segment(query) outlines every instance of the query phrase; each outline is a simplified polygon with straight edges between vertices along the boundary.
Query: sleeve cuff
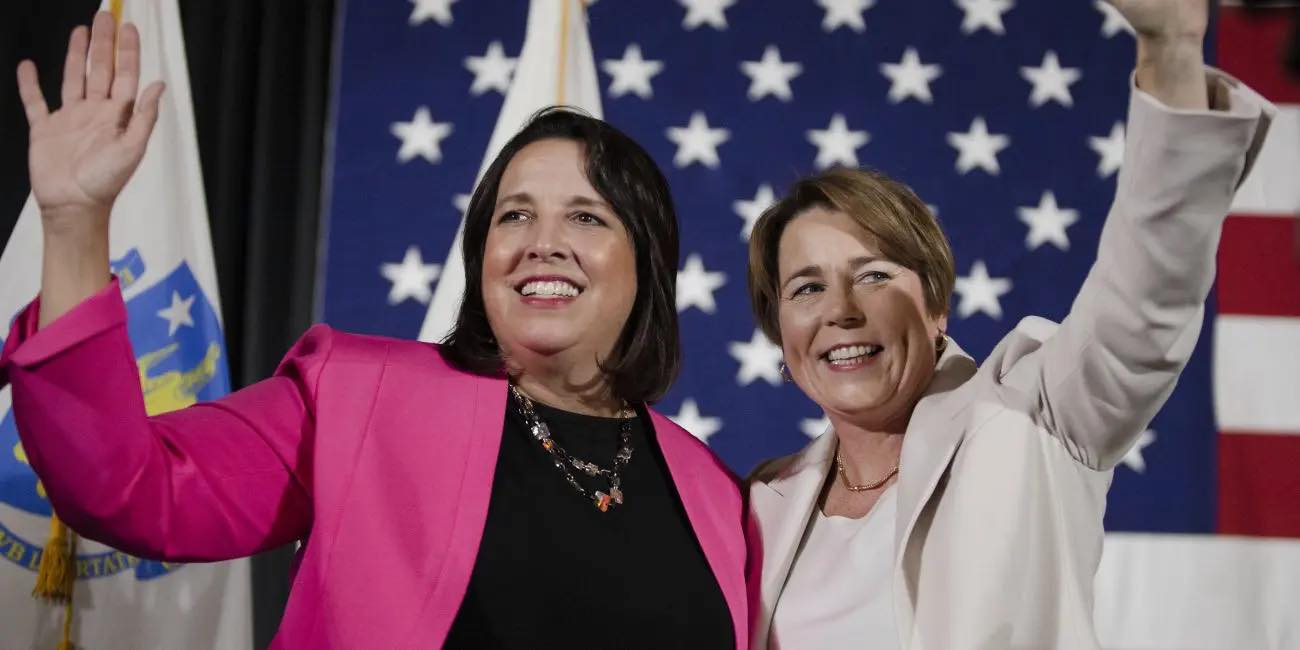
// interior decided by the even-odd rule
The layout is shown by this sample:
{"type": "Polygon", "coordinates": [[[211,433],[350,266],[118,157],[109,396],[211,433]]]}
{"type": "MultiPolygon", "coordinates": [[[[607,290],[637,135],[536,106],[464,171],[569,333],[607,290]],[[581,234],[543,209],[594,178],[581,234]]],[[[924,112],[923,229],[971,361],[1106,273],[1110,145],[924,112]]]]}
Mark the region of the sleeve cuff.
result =
{"type": "Polygon", "coordinates": [[[1269,119],[1278,111],[1273,104],[1231,75],[1211,66],[1206,66],[1205,71],[1208,95],[1208,109],[1178,109],[1167,106],[1146,91],[1137,86],[1135,73],[1130,73],[1130,84],[1135,100],[1145,103],[1157,110],[1176,115],[1232,115],[1244,117],[1252,117],[1262,112],[1269,119]]]}
{"type": "Polygon", "coordinates": [[[84,341],[109,329],[123,325],[128,318],[117,279],[115,277],[109,284],[45,327],[38,330],[40,302],[39,297],[22,310],[14,320],[0,356],[0,375],[10,366],[29,367],[40,363],[84,341]]]}
{"type": "Polygon", "coordinates": [[[1128,141],[1121,170],[1120,189],[1143,193],[1152,188],[1130,186],[1138,178],[1143,186],[1151,182],[1150,174],[1138,171],[1162,168],[1175,159],[1185,165],[1182,176],[1193,177],[1189,172],[1199,165],[1212,165],[1226,154],[1232,157],[1240,156],[1230,177],[1222,180],[1230,185],[1226,188],[1218,186],[1200,188],[1217,196],[1226,192],[1229,202],[1233,190],[1243,182],[1256,159],[1277,109],[1274,105],[1228,74],[1207,66],[1206,71],[1210,109],[1172,109],[1139,88],[1130,78],[1131,94],[1128,118],[1128,141]]]}

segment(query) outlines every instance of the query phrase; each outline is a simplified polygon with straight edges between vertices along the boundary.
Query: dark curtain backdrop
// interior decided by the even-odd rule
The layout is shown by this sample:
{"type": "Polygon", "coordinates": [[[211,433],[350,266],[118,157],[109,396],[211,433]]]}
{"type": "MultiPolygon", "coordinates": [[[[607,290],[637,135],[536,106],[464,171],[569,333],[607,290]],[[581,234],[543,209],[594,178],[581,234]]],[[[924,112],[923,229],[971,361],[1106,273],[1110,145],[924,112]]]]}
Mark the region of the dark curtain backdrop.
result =
{"type": "MultiPolygon", "coordinates": [[[[284,352],[312,320],[323,157],[336,0],[221,1],[179,0],[203,171],[233,384],[238,388],[269,375],[284,352]]],[[[12,75],[19,59],[34,59],[52,109],[56,106],[68,33],[76,24],[88,24],[100,0],[8,0],[0,30],[0,166],[0,249],[6,242],[29,192],[26,164],[27,128],[12,75]]],[[[288,591],[289,547],[253,558],[254,647],[266,647],[277,627],[288,591]]]]}

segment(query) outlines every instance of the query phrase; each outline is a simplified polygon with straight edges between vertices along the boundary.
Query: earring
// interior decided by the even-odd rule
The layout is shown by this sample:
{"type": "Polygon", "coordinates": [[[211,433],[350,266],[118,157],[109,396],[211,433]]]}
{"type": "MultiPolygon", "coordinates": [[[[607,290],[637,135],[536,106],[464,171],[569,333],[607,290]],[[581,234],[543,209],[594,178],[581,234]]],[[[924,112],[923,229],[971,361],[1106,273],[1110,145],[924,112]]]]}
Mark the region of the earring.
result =
{"type": "Polygon", "coordinates": [[[941,356],[944,352],[948,344],[948,339],[944,331],[940,330],[936,338],[935,344],[936,346],[936,352],[937,356],[941,356]]]}
{"type": "Polygon", "coordinates": [[[793,383],[793,379],[790,373],[787,365],[782,361],[779,366],[779,370],[781,375],[783,379],[786,383],[793,383]]]}

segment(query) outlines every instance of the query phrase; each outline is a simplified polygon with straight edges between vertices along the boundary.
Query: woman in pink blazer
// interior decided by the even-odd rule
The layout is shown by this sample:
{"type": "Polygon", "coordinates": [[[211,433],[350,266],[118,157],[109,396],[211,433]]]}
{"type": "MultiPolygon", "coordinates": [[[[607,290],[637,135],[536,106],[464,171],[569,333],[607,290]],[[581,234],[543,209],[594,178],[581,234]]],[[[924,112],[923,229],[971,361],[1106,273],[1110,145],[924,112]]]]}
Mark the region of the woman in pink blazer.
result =
{"type": "Polygon", "coordinates": [[[291,594],[274,647],[347,648],[596,646],[600,647],[747,647],[741,502],[735,480],[703,445],[645,404],[663,394],[677,371],[679,353],[674,295],[678,243],[675,216],[664,179],[644,149],[601,121],[559,110],[540,114],[502,150],[472,197],[463,234],[467,289],[455,329],[442,345],[347,334],[315,326],[291,350],[274,376],[217,401],[154,417],[146,416],[120,292],[108,269],[108,224],[112,203],[138,164],[158,114],[160,83],[137,95],[139,36],[128,24],[117,39],[111,15],[100,13],[89,35],[83,26],[72,32],[60,110],[49,113],[30,61],[18,68],[19,88],[31,127],[31,178],[45,233],[41,297],[17,317],[0,358],[0,384],[10,382],[21,441],[58,514],[80,533],[136,555],[179,562],[234,559],[298,540],[291,594]]]}

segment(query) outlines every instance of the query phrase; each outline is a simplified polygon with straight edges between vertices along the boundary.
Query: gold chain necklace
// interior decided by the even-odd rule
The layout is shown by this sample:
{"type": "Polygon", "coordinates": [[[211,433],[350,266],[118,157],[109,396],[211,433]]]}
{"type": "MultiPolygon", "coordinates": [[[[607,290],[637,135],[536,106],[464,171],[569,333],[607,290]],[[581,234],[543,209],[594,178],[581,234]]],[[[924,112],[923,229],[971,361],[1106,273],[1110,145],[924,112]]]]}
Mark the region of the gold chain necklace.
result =
{"type": "Polygon", "coordinates": [[[863,492],[878,489],[886,483],[899,472],[899,464],[897,464],[884,476],[876,481],[861,485],[856,485],[850,482],[846,470],[845,465],[838,450],[836,450],[835,461],[839,475],[845,488],[852,492],[863,492]]]}

